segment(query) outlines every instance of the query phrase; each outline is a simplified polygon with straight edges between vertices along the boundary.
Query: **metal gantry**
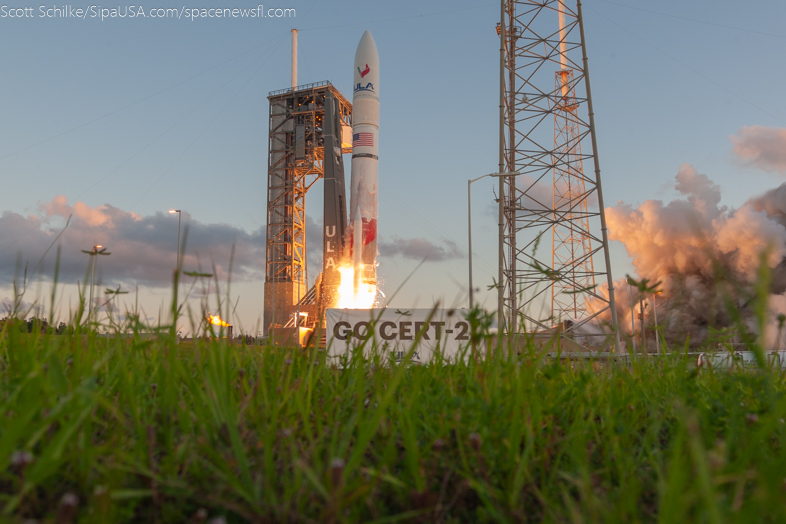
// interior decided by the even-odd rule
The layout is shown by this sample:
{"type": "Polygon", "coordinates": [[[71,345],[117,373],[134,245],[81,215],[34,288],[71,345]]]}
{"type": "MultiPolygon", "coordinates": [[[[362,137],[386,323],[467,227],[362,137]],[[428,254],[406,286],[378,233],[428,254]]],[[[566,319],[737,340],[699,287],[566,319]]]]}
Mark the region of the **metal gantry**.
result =
{"type": "Polygon", "coordinates": [[[502,20],[498,29],[503,43],[504,121],[504,171],[522,174],[505,180],[503,195],[504,232],[503,291],[504,319],[508,333],[520,331],[560,333],[570,337],[599,315],[611,313],[611,327],[615,329],[616,315],[596,144],[580,4],[567,5],[568,0],[502,0],[502,20]],[[607,281],[610,289],[608,298],[596,285],[607,281]],[[584,166],[594,168],[594,175],[585,175],[584,166]],[[593,307],[587,308],[587,299],[592,299],[593,307]]]}
{"type": "Polygon", "coordinates": [[[266,332],[273,326],[286,324],[293,312],[297,312],[302,301],[309,296],[306,254],[306,225],[305,202],[306,193],[323,174],[324,140],[322,125],[325,111],[325,98],[328,91],[338,100],[342,120],[351,126],[351,105],[330,82],[324,81],[269,93],[270,111],[269,130],[267,206],[266,269],[264,307],[264,328],[266,332]]]}

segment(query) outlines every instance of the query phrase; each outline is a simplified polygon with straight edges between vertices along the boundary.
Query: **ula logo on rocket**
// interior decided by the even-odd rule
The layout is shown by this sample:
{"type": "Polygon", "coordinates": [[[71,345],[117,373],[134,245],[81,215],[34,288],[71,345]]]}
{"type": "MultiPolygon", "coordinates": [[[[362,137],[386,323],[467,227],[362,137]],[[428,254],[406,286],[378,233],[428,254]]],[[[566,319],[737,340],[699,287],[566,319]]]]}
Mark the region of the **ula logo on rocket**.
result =
{"type": "Polygon", "coordinates": [[[357,67],[357,69],[362,78],[363,78],[371,71],[367,63],[365,66],[365,69],[361,71],[360,67],[357,67]]]}
{"type": "Polygon", "coordinates": [[[374,88],[373,83],[370,82],[364,85],[361,83],[357,83],[354,88],[353,92],[365,91],[369,91],[373,92],[374,88]]]}

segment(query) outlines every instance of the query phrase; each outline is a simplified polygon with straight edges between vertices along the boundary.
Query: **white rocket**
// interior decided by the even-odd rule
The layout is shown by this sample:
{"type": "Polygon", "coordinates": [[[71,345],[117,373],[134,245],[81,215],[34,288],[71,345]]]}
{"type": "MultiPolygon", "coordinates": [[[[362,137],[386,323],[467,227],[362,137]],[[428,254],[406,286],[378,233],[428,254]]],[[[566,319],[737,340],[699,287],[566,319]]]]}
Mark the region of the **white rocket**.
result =
{"type": "Polygon", "coordinates": [[[379,59],[377,49],[371,33],[367,30],[363,35],[357,48],[354,62],[352,143],[353,147],[351,165],[350,206],[349,214],[354,273],[354,287],[356,294],[361,284],[376,284],[377,196],[379,109],[379,59]]]}

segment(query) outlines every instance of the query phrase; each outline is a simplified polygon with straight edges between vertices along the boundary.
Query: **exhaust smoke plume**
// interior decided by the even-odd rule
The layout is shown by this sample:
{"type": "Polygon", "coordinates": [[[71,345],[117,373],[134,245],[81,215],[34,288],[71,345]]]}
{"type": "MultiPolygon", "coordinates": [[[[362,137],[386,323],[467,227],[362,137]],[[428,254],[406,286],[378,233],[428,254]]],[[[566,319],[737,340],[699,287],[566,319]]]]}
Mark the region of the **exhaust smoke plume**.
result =
{"type": "MultiPolygon", "coordinates": [[[[650,339],[654,337],[654,306],[661,331],[670,344],[683,345],[689,335],[691,346],[698,346],[707,340],[712,331],[732,327],[733,322],[725,302],[729,297],[750,331],[757,330],[751,304],[759,269],[763,261],[773,274],[768,302],[769,316],[765,336],[765,348],[786,347],[778,325],[778,315],[786,311],[786,184],[751,199],[737,210],[721,206],[721,188],[689,164],[683,164],[676,175],[675,189],[684,197],[665,204],[659,200],[647,200],[637,208],[622,202],[606,210],[610,239],[622,241],[632,259],[639,279],[646,278],[651,283],[660,282],[660,295],[644,295],[644,325],[650,339]]],[[[615,282],[616,303],[620,327],[625,333],[631,333],[631,316],[634,316],[636,332],[640,329],[640,293],[622,278],[615,282]],[[631,292],[635,303],[631,309],[631,292]]],[[[601,306],[600,301],[588,303],[590,311],[597,311],[601,306]]],[[[601,294],[609,296],[606,284],[600,287],[601,294]]],[[[610,311],[599,317],[610,322],[610,311]]]]}

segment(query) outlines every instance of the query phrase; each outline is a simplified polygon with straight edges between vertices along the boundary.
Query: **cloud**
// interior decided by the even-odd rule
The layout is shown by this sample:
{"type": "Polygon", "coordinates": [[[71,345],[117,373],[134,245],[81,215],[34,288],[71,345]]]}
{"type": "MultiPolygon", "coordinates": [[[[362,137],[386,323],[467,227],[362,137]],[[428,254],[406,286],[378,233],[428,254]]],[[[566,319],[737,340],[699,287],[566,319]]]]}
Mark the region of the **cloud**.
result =
{"type": "MultiPolygon", "coordinates": [[[[162,213],[146,216],[128,212],[107,204],[91,207],[81,202],[70,205],[65,196],[57,196],[52,201],[38,203],[38,213],[25,216],[6,210],[0,217],[0,283],[9,283],[20,270],[17,260],[31,272],[65,225],[67,218],[71,217],[70,223],[57,242],[61,251],[59,281],[70,282],[83,278],[89,263],[89,256],[81,252],[98,244],[106,246],[111,255],[98,257],[97,267],[106,285],[124,284],[128,285],[139,284],[157,287],[170,287],[176,261],[177,233],[177,218],[162,213]]],[[[200,265],[204,271],[211,272],[214,262],[219,276],[225,279],[229,269],[229,262],[233,244],[235,250],[232,271],[232,281],[263,280],[265,263],[265,228],[249,233],[242,229],[228,224],[202,224],[183,212],[183,231],[188,227],[187,249],[182,262],[185,271],[196,270],[200,265]]],[[[43,260],[42,276],[51,278],[54,271],[56,249],[54,246],[43,260]]]]}
{"type": "Polygon", "coordinates": [[[395,236],[388,242],[381,242],[377,245],[381,256],[386,257],[400,256],[407,258],[418,260],[426,259],[432,262],[438,262],[461,258],[466,255],[458,246],[455,242],[448,240],[443,240],[443,245],[438,245],[422,238],[414,238],[406,239],[395,236]]]}
{"type": "MultiPolygon", "coordinates": [[[[380,257],[392,257],[399,256],[420,261],[425,258],[431,262],[438,262],[465,257],[466,253],[454,242],[449,240],[443,240],[441,245],[429,241],[423,238],[403,238],[394,235],[389,242],[378,240],[378,250],[380,257]]],[[[311,268],[318,268],[318,270],[309,272],[312,280],[321,269],[323,258],[322,233],[323,235],[322,218],[313,219],[306,215],[306,230],[308,250],[308,261],[311,268]]]]}
{"type": "Polygon", "coordinates": [[[777,128],[754,125],[756,126],[744,126],[738,130],[737,134],[730,137],[733,147],[733,153],[741,163],[755,167],[768,172],[786,173],[786,128],[777,128]]]}

